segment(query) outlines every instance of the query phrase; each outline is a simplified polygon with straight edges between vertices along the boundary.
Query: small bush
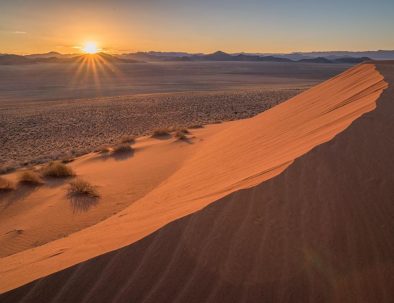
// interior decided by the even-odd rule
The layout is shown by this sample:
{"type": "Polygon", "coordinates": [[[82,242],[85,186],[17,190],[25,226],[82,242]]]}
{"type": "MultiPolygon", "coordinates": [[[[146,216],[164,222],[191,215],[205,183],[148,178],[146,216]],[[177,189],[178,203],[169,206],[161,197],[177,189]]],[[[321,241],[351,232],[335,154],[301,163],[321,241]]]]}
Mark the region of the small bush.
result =
{"type": "Polygon", "coordinates": [[[132,147],[128,144],[120,144],[118,145],[113,148],[113,152],[116,153],[129,153],[133,151],[132,147]]]}
{"type": "Polygon", "coordinates": [[[101,154],[105,154],[110,152],[111,151],[110,147],[106,146],[103,146],[99,148],[95,151],[101,154]]]}
{"type": "Polygon", "coordinates": [[[34,171],[23,171],[19,176],[19,183],[29,185],[42,185],[44,182],[40,174],[34,171]]]}
{"type": "Polygon", "coordinates": [[[179,139],[180,140],[186,140],[188,139],[185,133],[181,131],[177,131],[175,134],[175,137],[179,139]]]}
{"type": "Polygon", "coordinates": [[[63,178],[75,176],[74,172],[71,168],[60,162],[51,162],[43,169],[42,174],[46,177],[63,178]]]}
{"type": "Polygon", "coordinates": [[[127,143],[131,144],[135,142],[135,136],[124,136],[122,137],[121,138],[121,143],[127,143]]]}
{"type": "Polygon", "coordinates": [[[158,129],[154,130],[153,135],[152,133],[152,137],[156,138],[161,137],[165,137],[170,135],[170,130],[167,128],[161,128],[163,129],[158,129]]]}
{"type": "Polygon", "coordinates": [[[176,130],[176,132],[180,132],[186,134],[190,134],[189,130],[186,128],[180,128],[176,130]]]}
{"type": "Polygon", "coordinates": [[[65,164],[73,162],[75,159],[76,158],[72,158],[68,157],[70,158],[65,158],[60,161],[64,164],[65,164]]]}
{"type": "Polygon", "coordinates": [[[204,126],[200,124],[196,124],[196,125],[189,126],[190,129],[197,129],[205,127],[204,126]]]}
{"type": "Polygon", "coordinates": [[[0,192],[5,192],[10,191],[15,189],[15,185],[9,180],[3,177],[0,177],[0,192]]]}
{"type": "Polygon", "coordinates": [[[85,196],[93,198],[98,198],[100,195],[95,186],[91,185],[90,183],[84,180],[80,179],[76,179],[76,180],[71,181],[69,185],[68,194],[71,196],[77,196],[75,195],[85,196]]]}

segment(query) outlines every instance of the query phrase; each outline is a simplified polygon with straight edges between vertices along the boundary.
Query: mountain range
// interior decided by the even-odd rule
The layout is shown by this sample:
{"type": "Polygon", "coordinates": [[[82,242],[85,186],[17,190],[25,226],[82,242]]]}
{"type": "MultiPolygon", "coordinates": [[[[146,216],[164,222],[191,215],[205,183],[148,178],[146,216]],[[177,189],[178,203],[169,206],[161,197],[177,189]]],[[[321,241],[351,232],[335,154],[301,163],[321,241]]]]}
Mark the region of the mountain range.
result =
{"type": "MultiPolygon", "coordinates": [[[[231,54],[222,51],[218,51],[210,54],[201,54],[203,53],[192,54],[184,52],[139,52],[120,54],[110,54],[101,52],[95,55],[106,61],[114,63],[135,63],[163,61],[229,61],[272,62],[293,62],[316,63],[322,63],[331,64],[335,63],[356,64],[366,61],[373,60],[387,60],[394,59],[394,51],[386,50],[380,50],[378,51],[352,52],[343,51],[333,52],[320,52],[298,53],[282,54],[236,53],[231,54]]],[[[13,65],[42,63],[76,63],[91,55],[71,54],[62,54],[54,51],[46,53],[40,54],[19,55],[11,54],[0,54],[0,65],[13,65]]]]}

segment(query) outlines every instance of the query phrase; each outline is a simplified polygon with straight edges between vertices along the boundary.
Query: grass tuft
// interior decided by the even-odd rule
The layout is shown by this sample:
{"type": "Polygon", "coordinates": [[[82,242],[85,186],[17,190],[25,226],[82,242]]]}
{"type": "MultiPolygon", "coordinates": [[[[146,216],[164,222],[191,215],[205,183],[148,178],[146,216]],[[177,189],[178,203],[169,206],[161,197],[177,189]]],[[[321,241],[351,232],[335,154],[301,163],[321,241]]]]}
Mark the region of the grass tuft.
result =
{"type": "Polygon", "coordinates": [[[117,145],[113,148],[113,152],[116,153],[129,153],[133,151],[133,148],[128,144],[123,144],[125,143],[117,145]]]}
{"type": "Polygon", "coordinates": [[[135,136],[124,136],[122,137],[121,138],[121,143],[128,143],[130,144],[135,143],[135,138],[136,140],[135,136]]]}
{"type": "Polygon", "coordinates": [[[193,129],[197,129],[205,127],[201,124],[195,124],[197,125],[192,125],[187,128],[193,129]]]}
{"type": "Polygon", "coordinates": [[[69,185],[68,194],[71,196],[85,196],[93,198],[98,198],[100,195],[95,186],[92,185],[88,182],[84,180],[80,179],[76,179],[72,181],[71,181],[69,185]]]}
{"type": "Polygon", "coordinates": [[[175,134],[175,137],[179,139],[177,140],[186,140],[188,139],[186,135],[187,134],[181,131],[177,131],[175,134]]]}
{"type": "Polygon", "coordinates": [[[165,137],[170,135],[170,130],[167,128],[160,128],[162,129],[157,129],[153,131],[152,137],[155,138],[165,137]]]}
{"type": "Polygon", "coordinates": [[[63,178],[75,176],[75,173],[71,168],[60,162],[52,162],[47,165],[47,166],[43,168],[42,172],[43,176],[48,177],[59,178],[63,178]]]}
{"type": "Polygon", "coordinates": [[[18,179],[20,184],[31,185],[35,186],[40,185],[42,185],[44,182],[40,174],[39,173],[34,171],[28,170],[29,171],[25,171],[20,174],[18,179]]]}
{"type": "Polygon", "coordinates": [[[100,154],[106,154],[110,152],[111,150],[109,146],[102,146],[95,151],[98,152],[100,154]]]}

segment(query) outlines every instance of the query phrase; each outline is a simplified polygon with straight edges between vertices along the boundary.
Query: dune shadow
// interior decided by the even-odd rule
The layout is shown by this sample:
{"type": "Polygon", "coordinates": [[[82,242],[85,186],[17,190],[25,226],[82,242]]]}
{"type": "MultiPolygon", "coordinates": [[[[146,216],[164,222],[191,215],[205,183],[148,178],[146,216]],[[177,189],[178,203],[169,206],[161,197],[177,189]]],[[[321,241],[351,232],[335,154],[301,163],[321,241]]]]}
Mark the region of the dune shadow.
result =
{"type": "Polygon", "coordinates": [[[172,135],[170,134],[165,134],[161,135],[152,135],[151,138],[159,140],[167,140],[172,138],[172,135]]]}
{"type": "Polygon", "coordinates": [[[72,194],[70,193],[66,195],[70,201],[73,210],[73,214],[86,212],[94,206],[95,206],[99,203],[99,199],[98,197],[94,197],[81,194],[72,194]]]}
{"type": "Polygon", "coordinates": [[[173,142],[175,143],[181,143],[194,144],[193,139],[196,137],[186,137],[184,138],[178,138],[178,139],[173,142]]]}
{"type": "Polygon", "coordinates": [[[51,188],[55,188],[61,186],[68,181],[74,177],[57,178],[51,178],[47,177],[46,179],[45,177],[45,186],[51,188]]]}
{"type": "Polygon", "coordinates": [[[125,151],[117,151],[113,152],[110,154],[108,156],[115,159],[115,160],[120,161],[126,160],[134,155],[134,151],[132,148],[131,150],[125,151]]]}
{"type": "Polygon", "coordinates": [[[14,190],[0,192],[0,206],[2,203],[3,207],[3,209],[7,208],[14,203],[25,198],[31,194],[39,188],[41,186],[27,185],[23,184],[25,185],[20,185],[14,190]]]}

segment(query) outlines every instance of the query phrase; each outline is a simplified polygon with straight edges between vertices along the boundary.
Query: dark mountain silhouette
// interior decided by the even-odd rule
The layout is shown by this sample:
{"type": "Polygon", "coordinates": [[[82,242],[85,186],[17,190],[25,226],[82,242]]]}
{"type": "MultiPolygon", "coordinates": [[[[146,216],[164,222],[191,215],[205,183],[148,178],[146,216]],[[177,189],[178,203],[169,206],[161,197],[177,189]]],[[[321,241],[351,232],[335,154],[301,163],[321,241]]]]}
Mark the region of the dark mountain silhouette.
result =
{"type": "Polygon", "coordinates": [[[25,57],[32,59],[49,58],[60,58],[73,56],[75,55],[64,55],[60,53],[53,51],[51,51],[51,52],[39,54],[34,54],[26,55],[25,57]]]}
{"type": "Polygon", "coordinates": [[[335,62],[336,63],[345,63],[356,64],[361,63],[365,61],[369,61],[372,60],[371,58],[367,57],[344,57],[342,58],[337,58],[333,60],[331,60],[335,62]]]}
{"type": "Polygon", "coordinates": [[[315,63],[333,63],[332,61],[326,58],[322,57],[318,57],[316,58],[306,59],[302,59],[297,62],[315,63]]]}
{"type": "Polygon", "coordinates": [[[48,63],[75,63],[82,62],[86,59],[91,58],[100,58],[107,62],[114,63],[135,63],[142,62],[137,60],[129,59],[125,59],[105,53],[101,52],[94,55],[85,54],[81,55],[64,55],[54,52],[48,52],[50,53],[42,54],[28,55],[26,56],[7,54],[0,55],[0,65],[18,65],[25,64],[48,63]]]}
{"type": "Polygon", "coordinates": [[[101,52],[94,55],[84,54],[61,54],[57,52],[50,52],[42,54],[35,54],[23,56],[8,54],[0,54],[0,65],[11,65],[41,63],[69,63],[81,61],[92,56],[97,56],[108,62],[115,63],[128,63],[149,62],[176,61],[180,62],[197,61],[217,61],[256,62],[293,62],[316,63],[340,63],[355,64],[374,59],[370,57],[353,57],[349,56],[328,58],[323,56],[319,57],[311,57],[305,58],[297,55],[299,59],[291,59],[281,55],[276,56],[272,55],[264,55],[242,53],[234,54],[230,54],[222,51],[218,51],[210,54],[191,54],[179,52],[141,52],[118,55],[112,55],[107,53],[101,52]]]}
{"type": "Polygon", "coordinates": [[[0,64],[3,65],[15,65],[26,64],[33,63],[29,59],[23,56],[18,55],[6,54],[2,54],[4,55],[0,55],[0,64]]]}

